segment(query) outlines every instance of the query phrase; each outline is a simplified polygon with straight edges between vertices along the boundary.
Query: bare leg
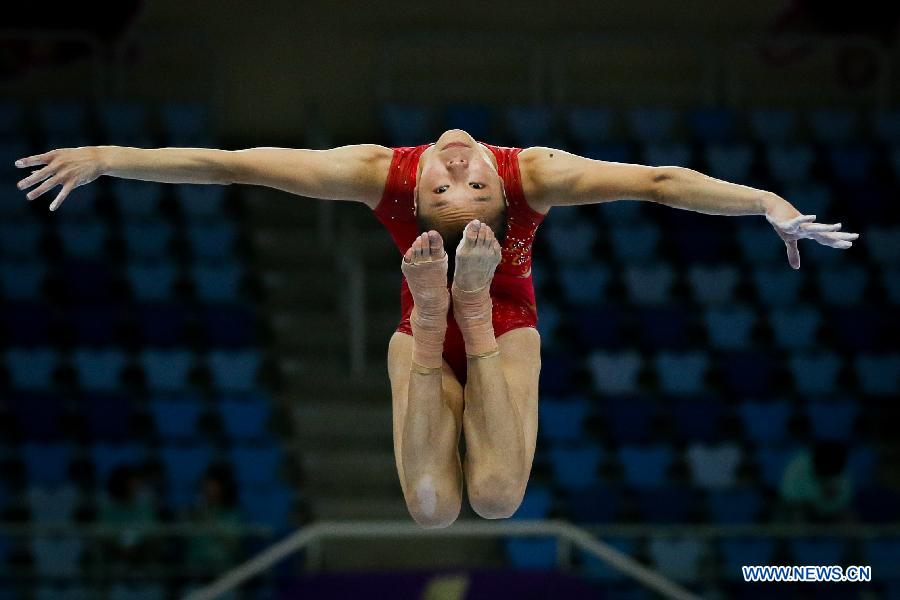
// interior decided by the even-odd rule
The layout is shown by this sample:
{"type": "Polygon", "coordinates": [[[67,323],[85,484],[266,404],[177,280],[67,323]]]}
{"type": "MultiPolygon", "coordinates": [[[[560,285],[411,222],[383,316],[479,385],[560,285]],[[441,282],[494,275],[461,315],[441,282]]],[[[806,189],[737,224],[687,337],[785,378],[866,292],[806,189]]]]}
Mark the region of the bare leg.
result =
{"type": "Polygon", "coordinates": [[[446,287],[447,258],[440,235],[433,231],[419,237],[403,258],[402,268],[415,303],[410,320],[413,331],[412,338],[404,334],[394,334],[389,349],[389,372],[393,393],[395,452],[401,484],[410,513],[417,522],[426,527],[446,527],[458,517],[461,501],[461,470],[458,447],[462,398],[454,398],[453,382],[460,386],[453,376],[444,387],[444,362],[441,358],[449,299],[446,287]]]}
{"type": "Polygon", "coordinates": [[[494,336],[491,315],[490,283],[501,256],[501,248],[489,227],[476,220],[468,224],[456,253],[456,268],[452,290],[454,314],[466,344],[468,374],[464,397],[463,427],[466,437],[465,473],[470,502],[477,513],[486,518],[505,518],[515,512],[523,496],[530,466],[520,407],[511,395],[512,388],[506,374],[501,348],[494,336]]]}

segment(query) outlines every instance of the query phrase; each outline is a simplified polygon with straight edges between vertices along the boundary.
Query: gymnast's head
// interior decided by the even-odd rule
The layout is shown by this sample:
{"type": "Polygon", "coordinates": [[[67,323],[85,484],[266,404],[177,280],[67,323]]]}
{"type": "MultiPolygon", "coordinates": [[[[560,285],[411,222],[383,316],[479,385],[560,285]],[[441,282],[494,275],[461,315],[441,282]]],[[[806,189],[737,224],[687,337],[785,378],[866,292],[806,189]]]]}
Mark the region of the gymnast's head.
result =
{"type": "Polygon", "coordinates": [[[452,129],[444,132],[433,145],[426,149],[420,157],[417,180],[414,196],[417,221],[421,232],[434,229],[441,235],[448,250],[455,249],[461,239],[464,226],[474,218],[488,224],[502,245],[506,232],[507,201],[502,179],[499,175],[491,151],[474,140],[471,135],[461,129],[452,129]]]}

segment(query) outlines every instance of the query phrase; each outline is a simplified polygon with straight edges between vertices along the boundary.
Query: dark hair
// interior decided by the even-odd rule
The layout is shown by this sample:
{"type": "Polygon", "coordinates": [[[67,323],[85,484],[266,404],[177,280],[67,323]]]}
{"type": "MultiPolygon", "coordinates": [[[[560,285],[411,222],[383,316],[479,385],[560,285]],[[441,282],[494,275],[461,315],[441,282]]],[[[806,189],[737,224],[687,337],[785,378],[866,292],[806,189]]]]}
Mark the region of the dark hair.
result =
{"type": "Polygon", "coordinates": [[[820,477],[824,478],[837,476],[841,474],[846,466],[847,458],[847,449],[842,443],[835,441],[821,441],[816,443],[813,452],[813,464],[814,472],[820,477]]]}

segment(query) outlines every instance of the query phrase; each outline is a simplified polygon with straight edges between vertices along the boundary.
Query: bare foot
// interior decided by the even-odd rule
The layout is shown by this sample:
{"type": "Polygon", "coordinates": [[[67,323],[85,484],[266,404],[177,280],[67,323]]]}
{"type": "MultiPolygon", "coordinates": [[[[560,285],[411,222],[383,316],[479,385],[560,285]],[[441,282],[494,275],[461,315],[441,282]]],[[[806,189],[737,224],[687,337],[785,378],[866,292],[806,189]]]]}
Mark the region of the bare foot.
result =
{"type": "Polygon", "coordinates": [[[466,225],[462,238],[456,250],[454,278],[454,285],[464,291],[475,291],[491,283],[496,268],[502,258],[502,248],[488,225],[477,220],[473,220],[466,225]]]}
{"type": "Polygon", "coordinates": [[[410,316],[420,327],[445,329],[450,296],[447,287],[448,256],[443,247],[443,240],[437,232],[432,230],[419,236],[405,254],[401,265],[401,269],[407,281],[414,303],[413,315],[410,316]]]}

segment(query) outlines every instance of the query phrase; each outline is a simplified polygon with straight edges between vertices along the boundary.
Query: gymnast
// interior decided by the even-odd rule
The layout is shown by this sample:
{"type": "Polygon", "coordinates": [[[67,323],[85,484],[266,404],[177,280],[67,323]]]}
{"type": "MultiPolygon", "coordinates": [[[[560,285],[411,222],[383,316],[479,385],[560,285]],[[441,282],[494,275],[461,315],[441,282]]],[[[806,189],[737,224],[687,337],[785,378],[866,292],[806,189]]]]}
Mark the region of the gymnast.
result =
{"type": "Polygon", "coordinates": [[[260,147],[232,151],[196,148],[141,148],[98,146],[58,149],[16,161],[17,168],[40,167],[18,183],[20,191],[40,183],[26,195],[31,201],[57,186],[62,187],[49,209],[56,211],[72,190],[103,175],[167,183],[262,185],[312,199],[364,202],[389,232],[401,254],[401,319],[388,344],[388,371],[392,392],[394,453],[402,491],[411,517],[423,527],[446,527],[455,521],[461,508],[463,480],[474,512],[487,519],[509,518],[521,503],[533,462],[537,434],[540,343],[531,268],[531,249],[536,230],[551,208],[628,199],[648,201],[702,213],[720,215],[764,215],[785,244],[790,267],[800,268],[797,240],[808,238],[838,249],[848,249],[859,234],[840,232],[841,224],[815,223],[816,215],[804,215],[778,194],[720,180],[680,166],[652,166],[595,160],[550,147],[512,148],[478,142],[464,130],[450,129],[431,144],[391,148],[373,144],[348,145],[325,150],[260,147]],[[465,433],[465,457],[459,457],[460,433],[465,433]]]}

